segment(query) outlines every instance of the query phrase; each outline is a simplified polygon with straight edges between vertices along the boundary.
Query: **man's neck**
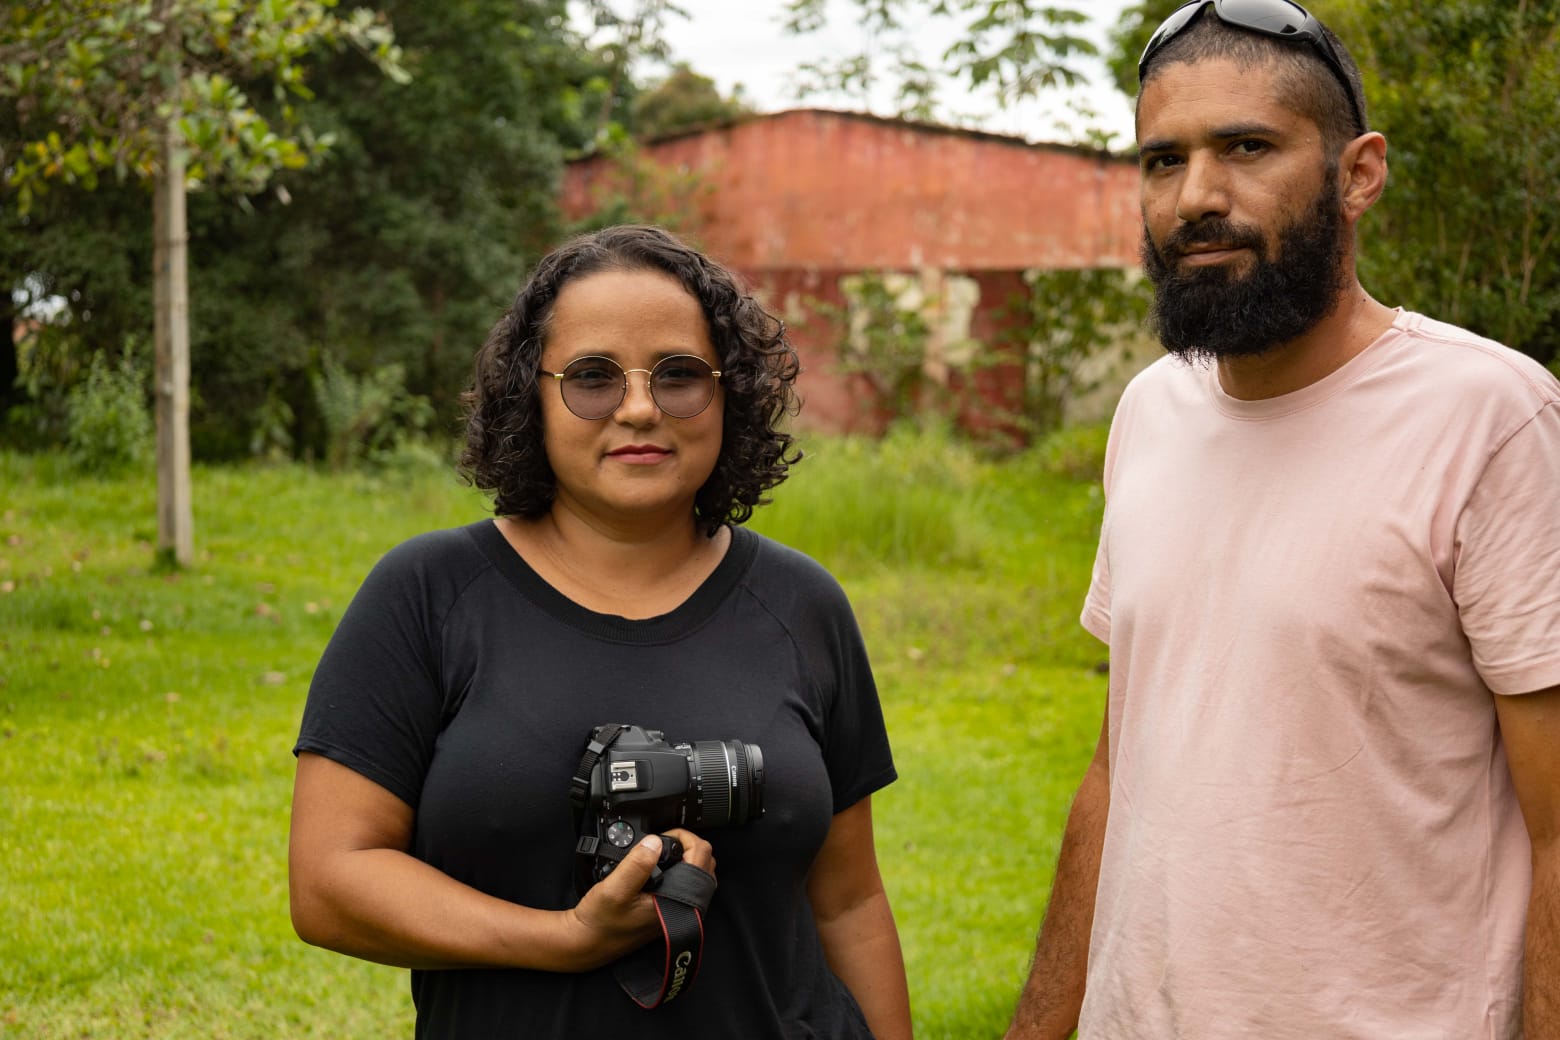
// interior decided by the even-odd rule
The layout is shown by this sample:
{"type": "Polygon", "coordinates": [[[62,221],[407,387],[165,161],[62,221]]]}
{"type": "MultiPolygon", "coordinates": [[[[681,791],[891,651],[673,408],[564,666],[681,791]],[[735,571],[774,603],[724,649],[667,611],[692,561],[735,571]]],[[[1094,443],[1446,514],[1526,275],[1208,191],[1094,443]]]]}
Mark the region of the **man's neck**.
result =
{"type": "Polygon", "coordinates": [[[1276,397],[1302,389],[1326,377],[1363,351],[1391,326],[1396,312],[1371,298],[1353,278],[1333,310],[1303,335],[1260,355],[1219,359],[1218,372],[1221,388],[1232,397],[1243,400],[1258,400],[1276,397]]]}

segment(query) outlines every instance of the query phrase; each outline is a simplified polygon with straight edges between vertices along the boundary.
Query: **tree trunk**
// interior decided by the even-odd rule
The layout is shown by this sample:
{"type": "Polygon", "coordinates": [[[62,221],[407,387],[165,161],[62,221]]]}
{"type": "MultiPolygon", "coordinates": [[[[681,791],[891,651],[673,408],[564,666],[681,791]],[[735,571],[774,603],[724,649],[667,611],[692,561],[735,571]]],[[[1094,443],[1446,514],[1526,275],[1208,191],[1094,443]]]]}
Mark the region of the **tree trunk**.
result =
{"type": "Polygon", "coordinates": [[[0,425],[4,420],[7,409],[20,401],[20,392],[16,385],[19,374],[19,360],[16,344],[19,317],[11,291],[13,282],[8,278],[0,278],[0,338],[0,385],[0,425]]]}
{"type": "Polygon", "coordinates": [[[189,420],[190,361],[189,356],[185,163],[177,124],[170,118],[161,135],[161,160],[154,187],[154,327],[158,505],[158,562],[187,567],[194,560],[190,465],[189,420]]]}

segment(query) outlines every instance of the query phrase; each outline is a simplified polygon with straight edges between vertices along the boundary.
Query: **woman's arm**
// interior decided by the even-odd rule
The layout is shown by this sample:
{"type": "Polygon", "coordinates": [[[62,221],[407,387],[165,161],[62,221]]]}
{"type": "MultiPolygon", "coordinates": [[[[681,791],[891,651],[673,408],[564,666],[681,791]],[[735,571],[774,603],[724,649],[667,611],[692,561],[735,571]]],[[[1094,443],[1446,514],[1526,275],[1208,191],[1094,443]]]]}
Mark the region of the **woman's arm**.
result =
{"type": "MultiPolygon", "coordinates": [[[[410,855],[414,810],[394,794],[347,767],[320,755],[302,752],[298,757],[289,847],[290,906],[295,930],[306,942],[376,962],[412,968],[511,967],[566,972],[586,971],[611,962],[659,934],[654,900],[641,891],[659,855],[659,840],[646,839],[603,881],[592,888],[574,909],[549,912],[504,901],[463,884],[410,855]]],[[[679,829],[685,860],[713,874],[714,863],[709,844],[679,829]]]]}
{"type": "Polygon", "coordinates": [[[809,873],[808,894],[827,961],[854,996],[877,1040],[901,1040],[913,1034],[903,958],[892,913],[876,861],[869,796],[834,816],[830,831],[809,873]]]}

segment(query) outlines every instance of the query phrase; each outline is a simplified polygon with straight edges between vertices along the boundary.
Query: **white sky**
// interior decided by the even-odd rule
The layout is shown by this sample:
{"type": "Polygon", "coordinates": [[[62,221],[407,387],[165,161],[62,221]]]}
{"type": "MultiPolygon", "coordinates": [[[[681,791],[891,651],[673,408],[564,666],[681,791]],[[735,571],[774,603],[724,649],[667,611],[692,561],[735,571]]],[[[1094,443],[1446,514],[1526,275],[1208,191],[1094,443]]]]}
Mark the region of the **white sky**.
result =
{"type": "MultiPolygon", "coordinates": [[[[712,78],[724,95],[741,83],[746,101],[761,111],[774,111],[802,105],[861,110],[859,98],[817,96],[798,101],[788,79],[800,63],[861,51],[865,38],[848,0],[829,0],[833,15],[825,29],[801,37],[786,35],[780,26],[784,0],[676,0],[691,18],[670,18],[666,33],[674,60],[688,62],[696,72],[712,78]]],[[[1070,100],[1086,105],[1097,113],[1093,122],[1114,135],[1111,145],[1119,150],[1132,146],[1132,112],[1130,102],[1111,85],[1102,61],[1079,62],[1090,85],[1070,91],[1058,89],[1039,101],[1027,101],[1014,110],[999,111],[995,104],[952,83],[939,95],[946,109],[975,116],[978,128],[1044,142],[1072,143],[1086,121],[1068,109],[1070,100]]],[[[1080,31],[1104,50],[1108,28],[1114,25],[1129,0],[1060,0],[1060,4],[1084,11],[1092,20],[1080,31]]],[[[934,65],[952,40],[953,22],[927,23],[916,32],[924,61],[934,65]]],[[[884,94],[870,106],[876,114],[892,114],[891,98],[884,94]]]]}

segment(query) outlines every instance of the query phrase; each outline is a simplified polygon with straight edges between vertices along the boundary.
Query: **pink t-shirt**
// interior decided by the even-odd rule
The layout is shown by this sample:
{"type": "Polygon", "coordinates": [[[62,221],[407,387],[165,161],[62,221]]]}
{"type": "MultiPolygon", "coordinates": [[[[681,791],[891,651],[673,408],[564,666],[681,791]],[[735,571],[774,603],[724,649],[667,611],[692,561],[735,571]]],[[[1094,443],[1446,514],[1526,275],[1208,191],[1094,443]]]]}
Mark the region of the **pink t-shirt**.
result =
{"type": "Polygon", "coordinates": [[[1502,346],[1408,312],[1378,340],[1337,372],[1291,395],[1248,403],[1222,393],[1213,368],[1162,359],[1131,384],[1114,420],[1105,473],[1107,508],[1083,624],[1111,647],[1109,743],[1111,795],[1080,1034],[1082,1040],[1189,1038],[1243,1040],[1508,1040],[1520,1034],[1521,957],[1531,853],[1499,736],[1492,698],[1560,685],[1560,384],[1538,364],[1502,346]]]}

